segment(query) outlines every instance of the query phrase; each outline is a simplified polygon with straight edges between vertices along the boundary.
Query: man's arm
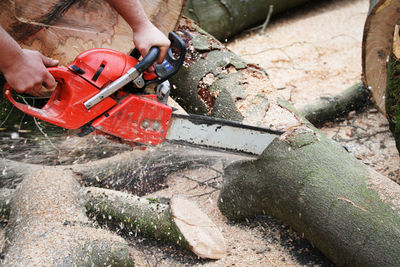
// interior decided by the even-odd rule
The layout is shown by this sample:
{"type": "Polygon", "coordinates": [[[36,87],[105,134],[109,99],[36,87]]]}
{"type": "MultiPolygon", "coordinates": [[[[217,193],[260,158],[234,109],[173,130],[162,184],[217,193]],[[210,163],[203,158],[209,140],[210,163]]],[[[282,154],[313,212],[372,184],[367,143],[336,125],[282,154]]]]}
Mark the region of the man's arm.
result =
{"type": "Polygon", "coordinates": [[[55,87],[56,83],[54,79],[48,71],[47,72],[46,66],[54,66],[58,64],[58,61],[52,59],[44,56],[40,52],[25,49],[21,49],[17,42],[0,26],[0,70],[4,75],[6,80],[10,86],[20,93],[39,93],[43,85],[49,88],[55,87]]]}
{"type": "Polygon", "coordinates": [[[166,54],[170,44],[170,42],[166,36],[159,30],[149,21],[139,0],[106,0],[124,19],[128,23],[132,29],[133,33],[134,43],[135,46],[144,57],[148,52],[152,46],[156,46],[160,48],[160,55],[158,58],[157,62],[161,64],[166,54]]]}

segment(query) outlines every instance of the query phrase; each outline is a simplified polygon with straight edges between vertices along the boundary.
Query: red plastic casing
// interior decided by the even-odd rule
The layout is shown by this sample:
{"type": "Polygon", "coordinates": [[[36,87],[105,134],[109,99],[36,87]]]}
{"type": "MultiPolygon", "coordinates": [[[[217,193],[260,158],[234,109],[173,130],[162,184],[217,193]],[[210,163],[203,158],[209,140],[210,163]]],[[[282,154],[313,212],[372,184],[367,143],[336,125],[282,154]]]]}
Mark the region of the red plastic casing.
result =
{"type": "MultiPolygon", "coordinates": [[[[170,107],[158,102],[156,95],[146,95],[140,96],[129,93],[120,92],[108,97],[90,109],[86,109],[84,103],[113,81],[117,79],[137,64],[138,60],[125,54],[109,49],[92,49],[79,54],[68,68],[62,67],[47,68],[58,84],[45,106],[40,109],[17,102],[12,98],[11,89],[7,83],[4,89],[5,96],[19,109],[27,114],[64,128],[71,129],[77,129],[89,123],[95,128],[112,135],[135,142],[147,144],[159,144],[164,140],[172,111],[170,107]]],[[[143,76],[147,81],[158,77],[153,73],[145,72],[143,76]]]]}

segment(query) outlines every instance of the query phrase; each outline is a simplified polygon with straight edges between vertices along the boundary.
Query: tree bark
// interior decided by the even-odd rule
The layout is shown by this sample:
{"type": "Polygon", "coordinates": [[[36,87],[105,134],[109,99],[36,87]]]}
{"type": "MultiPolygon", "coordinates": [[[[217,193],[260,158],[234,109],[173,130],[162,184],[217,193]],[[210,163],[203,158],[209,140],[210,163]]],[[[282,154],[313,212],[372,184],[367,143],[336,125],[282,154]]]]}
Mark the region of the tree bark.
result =
{"type": "Polygon", "coordinates": [[[400,15],[400,1],[370,0],[370,10],[365,24],[364,31],[362,49],[362,56],[363,78],[364,87],[371,90],[373,99],[380,111],[386,115],[385,102],[387,78],[386,62],[389,56],[392,44],[394,27],[398,23],[398,19],[400,15]]]}
{"type": "Polygon", "coordinates": [[[310,104],[304,106],[300,112],[307,120],[315,126],[322,126],[326,122],[334,120],[343,116],[349,112],[354,110],[358,110],[363,108],[367,106],[370,102],[369,96],[370,98],[369,92],[365,89],[361,83],[352,86],[340,93],[336,95],[329,97],[322,97],[314,103],[310,104]]]}
{"type": "Polygon", "coordinates": [[[121,192],[107,189],[103,189],[95,187],[88,187],[86,190],[88,197],[86,204],[89,214],[94,214],[98,221],[102,222],[106,221],[107,224],[123,232],[140,233],[190,250],[200,257],[211,259],[219,259],[227,255],[223,237],[215,224],[195,205],[190,201],[179,196],[175,196],[170,200],[154,198],[142,198],[121,192]]]}
{"type": "MultiPolygon", "coordinates": [[[[54,0],[31,1],[23,0],[14,1],[2,0],[0,4],[0,23],[23,47],[38,50],[47,56],[58,59],[61,66],[69,63],[80,53],[92,48],[111,48],[126,53],[133,49],[133,36],[129,25],[103,0],[68,1],[54,0]]],[[[141,1],[146,13],[149,18],[162,32],[167,33],[174,30],[178,20],[183,10],[184,0],[172,0],[168,1],[155,0],[151,1],[141,1]]]]}
{"type": "Polygon", "coordinates": [[[387,72],[388,76],[386,92],[386,110],[390,129],[394,136],[396,144],[398,151],[400,151],[400,77],[399,79],[400,71],[400,42],[399,27],[397,24],[395,27],[392,48],[389,57],[387,65],[387,72]]]}
{"type": "Polygon", "coordinates": [[[222,213],[230,219],[237,220],[263,214],[269,214],[291,225],[299,234],[303,234],[314,245],[339,266],[396,266],[400,264],[400,186],[367,167],[357,160],[338,144],[324,136],[303,119],[299,118],[300,125],[292,128],[271,144],[257,160],[236,162],[225,168],[224,175],[224,184],[219,197],[218,205],[222,213]]]}
{"type": "Polygon", "coordinates": [[[248,28],[261,23],[266,19],[271,5],[273,6],[273,15],[305,3],[309,0],[258,0],[242,1],[238,0],[230,1],[208,0],[202,1],[188,0],[185,9],[184,14],[195,21],[199,23],[200,27],[218,39],[222,41],[248,28]]]}
{"type": "Polygon", "coordinates": [[[293,122],[293,116],[276,104],[276,100],[271,95],[277,94],[277,90],[272,85],[266,72],[261,68],[253,64],[249,64],[235,54],[231,52],[220,42],[201,29],[190,19],[182,18],[177,31],[186,43],[188,51],[184,66],[170,80],[174,87],[170,95],[189,113],[212,116],[232,120],[241,121],[248,124],[259,125],[267,124],[269,128],[276,130],[283,130],[293,122]]]}
{"type": "MultiPolygon", "coordinates": [[[[127,173],[127,168],[142,166],[141,171],[145,176],[147,170],[158,178],[167,169],[154,167],[152,163],[147,167],[149,155],[156,155],[158,151],[154,150],[133,152],[86,164],[54,167],[17,163],[6,159],[7,172],[3,172],[2,180],[10,180],[17,177],[23,180],[16,189],[3,189],[0,201],[0,212],[3,222],[9,220],[6,229],[8,243],[5,250],[4,264],[8,266],[57,265],[79,266],[92,264],[96,265],[131,266],[133,262],[129,255],[129,246],[122,238],[105,230],[96,228],[86,214],[122,233],[137,232],[190,250],[200,257],[205,258],[217,259],[225,256],[226,252],[223,238],[219,230],[203,212],[191,202],[177,196],[172,198],[170,203],[164,203],[159,199],[153,198],[147,199],[113,190],[94,187],[82,187],[77,181],[102,179],[101,173],[106,171],[119,178],[118,182],[122,181],[121,177],[127,173]],[[99,177],[86,178],[91,174],[99,177]]],[[[156,158],[164,161],[164,166],[170,166],[171,170],[178,170],[173,166],[179,161],[186,161],[180,168],[188,167],[195,162],[201,163],[220,160],[225,161],[218,152],[196,152],[186,158],[172,156],[182,154],[183,149],[170,149],[163,150],[168,151],[170,157],[156,158]]],[[[131,182],[135,179],[140,180],[142,176],[125,178],[131,182]]],[[[160,155],[167,156],[162,151],[160,155]]],[[[232,159],[238,158],[233,155],[232,159]]]]}

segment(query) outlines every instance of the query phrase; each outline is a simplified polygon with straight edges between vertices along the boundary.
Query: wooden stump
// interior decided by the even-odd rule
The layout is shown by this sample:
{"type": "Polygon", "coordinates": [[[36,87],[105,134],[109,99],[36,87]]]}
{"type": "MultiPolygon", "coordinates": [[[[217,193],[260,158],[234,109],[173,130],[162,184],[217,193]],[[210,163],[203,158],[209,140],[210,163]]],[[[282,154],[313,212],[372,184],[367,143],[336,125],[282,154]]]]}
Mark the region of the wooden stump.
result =
{"type": "MultiPolygon", "coordinates": [[[[55,0],[45,0],[33,1],[23,0],[13,1],[1,0],[0,5],[0,23],[4,29],[12,35],[23,47],[38,50],[45,55],[59,60],[61,65],[65,65],[71,62],[79,53],[92,48],[111,48],[126,53],[133,49],[133,36],[130,27],[106,1],[102,0],[67,1],[55,0]]],[[[159,0],[141,1],[148,18],[163,32],[167,33],[174,30],[177,22],[182,12],[184,1],[180,0],[165,1],[159,0]]]]}

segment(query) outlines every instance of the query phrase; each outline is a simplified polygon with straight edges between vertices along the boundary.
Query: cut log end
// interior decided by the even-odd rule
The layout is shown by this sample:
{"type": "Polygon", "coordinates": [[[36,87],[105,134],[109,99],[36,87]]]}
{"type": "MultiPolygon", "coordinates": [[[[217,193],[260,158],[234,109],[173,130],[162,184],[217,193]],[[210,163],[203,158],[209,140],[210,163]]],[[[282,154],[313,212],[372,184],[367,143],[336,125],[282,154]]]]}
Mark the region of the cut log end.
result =
{"type": "Polygon", "coordinates": [[[399,29],[399,25],[395,25],[395,27],[393,39],[392,52],[394,56],[398,59],[400,58],[400,42],[399,29]]]}
{"type": "Polygon", "coordinates": [[[178,228],[189,244],[193,252],[198,256],[202,258],[215,259],[220,259],[226,256],[226,248],[223,236],[216,225],[212,222],[206,214],[202,211],[192,202],[180,196],[174,196],[171,200],[171,211],[174,221],[178,228]]]}
{"type": "Polygon", "coordinates": [[[385,98],[387,78],[386,63],[391,50],[393,34],[393,30],[400,16],[400,1],[393,1],[381,0],[379,1],[371,1],[371,7],[365,24],[362,48],[363,81],[365,88],[369,88],[371,90],[373,99],[380,111],[384,114],[386,114],[385,105],[385,98]]]}

